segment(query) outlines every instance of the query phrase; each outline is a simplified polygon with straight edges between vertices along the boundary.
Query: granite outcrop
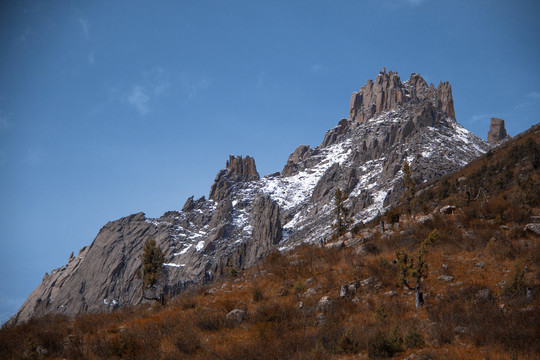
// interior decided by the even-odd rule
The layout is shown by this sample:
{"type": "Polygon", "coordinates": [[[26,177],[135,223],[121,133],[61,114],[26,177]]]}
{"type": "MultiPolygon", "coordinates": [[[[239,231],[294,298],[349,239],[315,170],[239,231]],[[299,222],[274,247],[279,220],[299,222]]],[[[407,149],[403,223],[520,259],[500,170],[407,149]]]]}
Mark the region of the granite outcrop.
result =
{"type": "Polygon", "coordinates": [[[180,210],[168,211],[158,218],[149,218],[140,213],[110,222],[101,229],[91,245],[82,249],[77,256],[70,257],[68,264],[47,274],[10,321],[16,324],[49,313],[73,315],[89,311],[107,311],[119,307],[139,304],[146,301],[142,295],[139,258],[145,241],[152,237],[163,250],[165,259],[163,277],[155,291],[171,297],[192,286],[204,285],[230,272],[253,266],[273,251],[286,251],[303,243],[325,243],[332,237],[333,195],[338,188],[348,195],[346,206],[350,209],[353,221],[357,223],[368,221],[399,200],[404,188],[401,169],[405,161],[409,162],[414,180],[419,183],[434,179],[459,168],[488,150],[490,145],[463,128],[456,120],[450,83],[442,82],[437,86],[429,85],[419,74],[412,74],[408,81],[402,82],[397,73],[383,69],[374,80],[370,80],[351,97],[348,118],[341,119],[335,127],[327,132],[320,146],[300,145],[289,157],[282,171],[262,177],[258,174],[253,157],[230,156],[223,169],[218,172],[208,197],[189,197],[180,210]]]}
{"type": "Polygon", "coordinates": [[[505,126],[505,122],[503,119],[491,117],[490,126],[487,137],[487,142],[495,145],[509,138],[509,136],[506,131],[505,126]]]}

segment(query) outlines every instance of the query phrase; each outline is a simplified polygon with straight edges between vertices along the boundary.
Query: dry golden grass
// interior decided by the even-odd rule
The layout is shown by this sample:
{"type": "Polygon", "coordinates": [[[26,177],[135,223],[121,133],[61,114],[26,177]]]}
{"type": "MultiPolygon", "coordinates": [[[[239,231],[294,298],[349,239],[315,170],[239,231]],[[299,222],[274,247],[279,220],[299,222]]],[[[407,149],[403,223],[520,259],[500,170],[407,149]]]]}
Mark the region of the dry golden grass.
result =
{"type": "MultiPolygon", "coordinates": [[[[286,254],[275,252],[259,264],[234,278],[224,278],[212,284],[210,288],[194,289],[171,300],[168,305],[127,308],[111,314],[87,314],[71,319],[60,316],[48,316],[14,327],[4,326],[0,331],[0,359],[9,359],[354,359],[388,357],[404,359],[415,353],[417,359],[540,359],[540,238],[522,229],[531,216],[540,216],[540,179],[537,156],[538,136],[530,134],[474,162],[459,173],[450,175],[424,192],[416,205],[417,215],[432,214],[431,219],[422,223],[414,220],[414,216],[402,216],[391,232],[375,235],[369,242],[367,255],[357,255],[352,248],[332,249],[303,245],[286,254]],[[427,254],[428,271],[422,282],[426,306],[416,310],[414,294],[399,283],[396,259],[396,249],[414,253],[422,241],[436,228],[441,236],[429,247],[427,254]],[[470,188],[485,189],[487,196],[472,201],[460,193],[460,179],[465,177],[470,188]],[[247,319],[239,324],[225,318],[233,308],[247,312],[247,319]],[[340,286],[357,281],[357,291],[343,298],[339,297],[340,286]],[[441,214],[435,210],[446,204],[459,206],[453,214],[441,214]],[[317,304],[326,295],[331,302],[322,308],[317,304]],[[453,276],[450,281],[439,280],[442,275],[453,276]],[[527,287],[532,290],[532,298],[524,295],[527,287]]],[[[374,221],[365,227],[379,228],[374,221]]],[[[395,208],[394,217],[401,209],[395,208]]]]}

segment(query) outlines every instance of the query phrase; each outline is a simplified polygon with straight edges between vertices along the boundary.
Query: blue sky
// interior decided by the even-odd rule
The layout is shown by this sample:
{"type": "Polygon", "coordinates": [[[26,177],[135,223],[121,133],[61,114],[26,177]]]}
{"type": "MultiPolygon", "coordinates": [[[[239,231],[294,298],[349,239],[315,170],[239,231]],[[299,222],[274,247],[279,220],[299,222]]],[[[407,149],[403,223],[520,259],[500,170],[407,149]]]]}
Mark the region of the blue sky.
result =
{"type": "Polygon", "coordinates": [[[124,1],[2,1],[0,8],[0,221],[0,321],[8,319],[40,281],[44,273],[66,264],[70,253],[90,244],[101,227],[108,221],[141,211],[156,218],[169,210],[180,209],[188,196],[206,196],[218,170],[224,167],[228,154],[252,155],[262,176],[282,169],[289,154],[300,144],[319,145],[325,132],[347,116],[350,96],[383,67],[398,72],[404,81],[417,71],[429,82],[448,81],[452,84],[457,121],[485,140],[491,116],[505,118],[508,131],[512,136],[539,122],[540,104],[540,1],[453,0],[273,1],[244,0],[154,1],[124,1]]]}

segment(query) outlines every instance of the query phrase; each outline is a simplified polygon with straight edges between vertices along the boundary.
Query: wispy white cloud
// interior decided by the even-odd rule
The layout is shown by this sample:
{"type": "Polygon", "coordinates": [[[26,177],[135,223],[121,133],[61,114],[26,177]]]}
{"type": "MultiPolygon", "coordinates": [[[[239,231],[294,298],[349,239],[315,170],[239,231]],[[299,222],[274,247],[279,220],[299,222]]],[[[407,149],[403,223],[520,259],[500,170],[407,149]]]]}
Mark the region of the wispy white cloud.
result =
{"type": "Polygon", "coordinates": [[[147,85],[151,90],[154,96],[158,97],[159,96],[165,95],[168,90],[170,86],[170,77],[168,73],[164,69],[160,67],[156,67],[152,69],[143,72],[143,77],[147,85]]]}
{"type": "Polygon", "coordinates": [[[88,56],[88,62],[90,65],[94,65],[95,63],[95,57],[93,52],[91,52],[88,56]]]}
{"type": "Polygon", "coordinates": [[[89,40],[90,36],[90,28],[89,24],[87,20],[83,18],[79,18],[78,21],[83,35],[86,40],[89,40]]]}
{"type": "Polygon", "coordinates": [[[528,97],[532,99],[536,99],[540,100],[540,92],[532,92],[528,94],[528,97]]]}
{"type": "Polygon", "coordinates": [[[482,121],[491,117],[493,115],[489,114],[479,114],[471,116],[470,121],[471,122],[476,123],[474,122],[482,121]]]}
{"type": "Polygon", "coordinates": [[[538,103],[540,99],[540,92],[534,91],[528,94],[524,97],[522,99],[515,107],[515,109],[521,109],[526,108],[532,106],[536,106],[538,103]]]}
{"type": "Polygon", "coordinates": [[[109,99],[117,97],[120,93],[120,98],[125,101],[131,106],[135,108],[140,115],[146,115],[152,111],[152,105],[158,98],[166,96],[170,87],[170,77],[168,72],[164,69],[160,67],[156,67],[149,70],[143,71],[138,82],[125,91],[120,91],[116,88],[109,89],[109,99]]]}
{"type": "Polygon", "coordinates": [[[147,114],[150,110],[150,97],[147,93],[147,90],[143,86],[137,85],[132,87],[132,88],[127,95],[127,100],[129,104],[136,108],[139,114],[143,115],[147,114]]]}
{"type": "Polygon", "coordinates": [[[187,94],[188,98],[192,99],[194,98],[204,91],[209,88],[212,83],[209,79],[203,77],[196,80],[188,80],[184,78],[183,81],[183,86],[184,90],[187,94]]]}

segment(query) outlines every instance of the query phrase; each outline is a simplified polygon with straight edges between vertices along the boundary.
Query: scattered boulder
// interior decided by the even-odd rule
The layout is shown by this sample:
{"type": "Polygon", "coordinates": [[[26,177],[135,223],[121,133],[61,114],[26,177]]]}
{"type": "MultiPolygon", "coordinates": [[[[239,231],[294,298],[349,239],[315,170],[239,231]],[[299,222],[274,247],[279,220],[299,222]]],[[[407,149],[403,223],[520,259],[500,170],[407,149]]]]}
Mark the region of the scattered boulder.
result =
{"type": "Polygon", "coordinates": [[[232,321],[236,323],[240,323],[247,319],[247,315],[246,312],[240,309],[235,309],[231,311],[226,315],[226,319],[232,321]]]}
{"type": "Polygon", "coordinates": [[[318,312],[319,311],[327,311],[331,304],[331,301],[328,296],[323,296],[319,301],[316,308],[318,312]]]}
{"type": "Polygon", "coordinates": [[[363,288],[364,287],[372,283],[373,282],[373,278],[371,277],[367,279],[361,281],[360,284],[363,288]]]}
{"type": "Polygon", "coordinates": [[[528,231],[533,233],[539,236],[540,236],[540,223],[530,223],[525,226],[524,231],[528,231]]]}
{"type": "Polygon", "coordinates": [[[528,300],[532,300],[534,296],[532,287],[527,287],[526,292],[526,297],[528,300]]]}
{"type": "Polygon", "coordinates": [[[447,275],[442,275],[438,277],[438,280],[441,281],[449,282],[453,280],[454,278],[453,276],[447,275]]]}
{"type": "Polygon", "coordinates": [[[476,293],[475,298],[477,302],[484,302],[492,300],[492,295],[489,289],[486,288],[481,290],[476,293]]]}
{"type": "Polygon", "coordinates": [[[340,298],[345,298],[343,297],[347,296],[348,292],[348,286],[349,285],[345,284],[341,286],[340,291],[340,298]]]}
{"type": "Polygon", "coordinates": [[[438,211],[443,214],[454,214],[454,212],[456,208],[456,206],[448,205],[443,207],[438,211]]]}
{"type": "Polygon", "coordinates": [[[334,242],[325,244],[325,247],[331,249],[338,249],[344,246],[344,241],[342,240],[341,240],[334,242]]]}

